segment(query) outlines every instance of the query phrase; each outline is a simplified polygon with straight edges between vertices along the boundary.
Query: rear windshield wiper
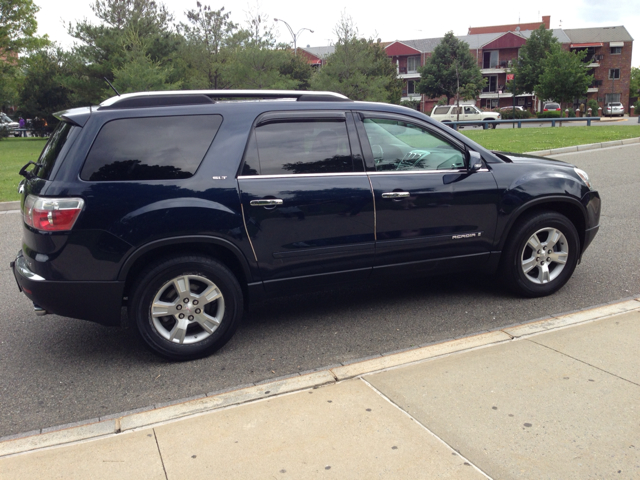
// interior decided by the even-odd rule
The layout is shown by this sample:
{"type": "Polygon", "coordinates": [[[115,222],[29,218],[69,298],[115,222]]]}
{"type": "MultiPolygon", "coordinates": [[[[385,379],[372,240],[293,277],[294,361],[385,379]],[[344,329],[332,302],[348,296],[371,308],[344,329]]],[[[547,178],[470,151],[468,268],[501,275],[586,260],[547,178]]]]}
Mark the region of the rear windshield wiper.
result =
{"type": "Polygon", "coordinates": [[[24,177],[28,180],[30,180],[36,177],[38,171],[42,166],[42,164],[31,161],[30,161],[20,169],[19,174],[20,175],[24,177]],[[32,170],[27,170],[30,164],[35,166],[36,167],[32,170]]]}

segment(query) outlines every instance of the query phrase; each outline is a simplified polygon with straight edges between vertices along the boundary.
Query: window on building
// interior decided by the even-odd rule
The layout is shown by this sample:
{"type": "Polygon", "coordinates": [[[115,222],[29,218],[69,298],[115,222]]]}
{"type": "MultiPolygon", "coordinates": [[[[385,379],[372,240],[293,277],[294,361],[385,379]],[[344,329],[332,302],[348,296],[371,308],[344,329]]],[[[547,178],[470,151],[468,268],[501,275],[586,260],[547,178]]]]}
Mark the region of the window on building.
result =
{"type": "Polygon", "coordinates": [[[407,83],[407,93],[408,95],[412,95],[416,93],[415,86],[416,86],[416,82],[413,80],[409,80],[407,83]]]}
{"type": "Polygon", "coordinates": [[[409,73],[417,72],[418,68],[420,65],[420,57],[418,56],[407,57],[407,69],[409,73]]]}
{"type": "Polygon", "coordinates": [[[483,68],[487,69],[488,68],[497,68],[499,61],[499,53],[497,50],[491,51],[483,52],[483,68]]]}
{"type": "Polygon", "coordinates": [[[609,76],[608,78],[613,80],[620,79],[620,69],[609,69],[609,76]]]}
{"type": "Polygon", "coordinates": [[[610,47],[610,53],[613,55],[617,55],[622,53],[622,47],[610,47]]]}
{"type": "Polygon", "coordinates": [[[497,90],[497,75],[493,75],[491,76],[487,76],[483,77],[487,80],[486,86],[482,89],[484,93],[489,93],[496,92],[497,90]]]}

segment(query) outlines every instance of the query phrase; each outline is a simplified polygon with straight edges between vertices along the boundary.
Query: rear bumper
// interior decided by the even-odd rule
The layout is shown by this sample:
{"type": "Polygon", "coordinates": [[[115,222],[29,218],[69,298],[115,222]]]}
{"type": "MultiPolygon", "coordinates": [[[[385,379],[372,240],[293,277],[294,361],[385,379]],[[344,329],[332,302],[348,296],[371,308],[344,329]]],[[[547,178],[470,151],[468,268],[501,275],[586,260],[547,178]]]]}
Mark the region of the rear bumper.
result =
{"type": "Polygon", "coordinates": [[[29,270],[21,250],[11,266],[19,288],[28,298],[47,312],[63,316],[90,321],[109,326],[115,326],[120,325],[122,302],[125,282],[56,281],[49,281],[29,270]]]}

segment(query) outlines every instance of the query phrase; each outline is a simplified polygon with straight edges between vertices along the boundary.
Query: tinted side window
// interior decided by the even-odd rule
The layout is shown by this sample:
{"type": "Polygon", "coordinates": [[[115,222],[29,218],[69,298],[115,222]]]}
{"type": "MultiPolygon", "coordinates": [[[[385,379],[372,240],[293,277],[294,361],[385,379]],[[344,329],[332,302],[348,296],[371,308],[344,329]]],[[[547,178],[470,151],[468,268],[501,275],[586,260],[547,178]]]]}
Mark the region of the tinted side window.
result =
{"type": "Polygon", "coordinates": [[[93,144],[81,173],[81,179],[92,181],[155,180],[188,178],[194,174],[205,155],[222,121],[222,117],[218,115],[196,115],[192,116],[152,117],[114,120],[104,125],[93,144]]]}
{"type": "Polygon", "coordinates": [[[37,170],[37,176],[44,179],[48,179],[62,149],[70,135],[72,131],[80,129],[65,122],[60,122],[50,137],[41,154],[37,162],[39,166],[37,170]]]}
{"type": "Polygon", "coordinates": [[[463,153],[452,145],[427,130],[413,124],[396,120],[366,118],[364,122],[365,130],[372,150],[377,171],[403,171],[410,170],[414,171],[459,169],[464,167],[465,158],[463,153]]]}
{"type": "Polygon", "coordinates": [[[287,122],[269,123],[257,127],[251,136],[245,156],[242,174],[249,175],[258,173],[264,175],[292,174],[333,173],[354,172],[353,162],[345,121],[321,121],[287,122]]]}

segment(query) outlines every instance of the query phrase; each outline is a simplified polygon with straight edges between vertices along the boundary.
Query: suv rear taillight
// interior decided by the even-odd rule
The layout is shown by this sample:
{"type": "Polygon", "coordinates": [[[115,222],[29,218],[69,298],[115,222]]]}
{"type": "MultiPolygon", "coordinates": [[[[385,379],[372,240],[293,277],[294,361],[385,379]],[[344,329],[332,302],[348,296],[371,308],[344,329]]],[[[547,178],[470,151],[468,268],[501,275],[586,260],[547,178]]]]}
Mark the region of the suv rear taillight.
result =
{"type": "Polygon", "coordinates": [[[27,225],[39,230],[48,231],[66,231],[71,230],[84,206],[84,200],[80,198],[45,198],[32,195],[28,195],[24,202],[23,213],[23,217],[24,221],[27,225]]]}

